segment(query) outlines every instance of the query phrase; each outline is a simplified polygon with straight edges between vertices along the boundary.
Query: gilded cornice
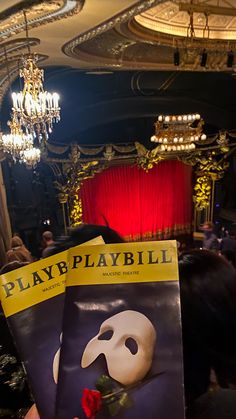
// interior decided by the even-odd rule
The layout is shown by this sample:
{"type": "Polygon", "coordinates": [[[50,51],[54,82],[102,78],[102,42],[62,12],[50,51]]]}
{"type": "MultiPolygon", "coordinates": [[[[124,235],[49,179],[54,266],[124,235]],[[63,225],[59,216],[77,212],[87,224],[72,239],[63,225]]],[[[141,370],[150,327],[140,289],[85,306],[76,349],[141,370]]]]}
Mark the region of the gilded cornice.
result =
{"type": "Polygon", "coordinates": [[[162,2],[164,0],[141,0],[136,4],[128,8],[124,11],[114,16],[101,24],[96,26],[90,30],[85,32],[82,34],[76,37],[67,43],[62,47],[62,51],[67,55],[74,58],[77,58],[77,53],[75,50],[77,46],[85,42],[90,40],[99,35],[111,29],[115,26],[124,22],[128,21],[136,15],[162,2]]]}
{"type": "MultiPolygon", "coordinates": [[[[186,37],[175,35],[169,33],[163,32],[156,30],[155,31],[141,25],[136,19],[133,19],[126,24],[126,29],[124,24],[123,32],[127,35],[133,36],[140,40],[144,40],[155,43],[158,43],[164,46],[170,47],[177,46],[180,48],[199,49],[205,47],[209,50],[214,51],[228,51],[229,47],[235,50],[236,44],[236,40],[218,39],[198,38],[196,37],[191,39],[186,37]]],[[[170,30],[171,32],[171,25],[170,30]]]]}
{"type": "Polygon", "coordinates": [[[47,1],[30,1],[23,1],[18,3],[14,6],[6,10],[0,14],[1,26],[0,35],[0,39],[4,40],[9,37],[19,33],[25,30],[25,26],[24,17],[22,11],[24,8],[27,12],[28,29],[30,29],[53,22],[57,20],[71,16],[80,12],[86,0],[53,0],[49,2],[47,1]]]}

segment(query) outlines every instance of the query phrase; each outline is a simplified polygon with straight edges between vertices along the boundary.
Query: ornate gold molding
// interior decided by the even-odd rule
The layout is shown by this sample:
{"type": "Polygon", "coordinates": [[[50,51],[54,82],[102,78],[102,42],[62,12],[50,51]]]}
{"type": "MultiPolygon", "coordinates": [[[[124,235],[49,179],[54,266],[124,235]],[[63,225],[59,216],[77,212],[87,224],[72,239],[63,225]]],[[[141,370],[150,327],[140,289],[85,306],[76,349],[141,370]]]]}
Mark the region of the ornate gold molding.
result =
{"type": "Polygon", "coordinates": [[[85,0],[65,0],[37,1],[33,1],[29,0],[20,2],[11,8],[8,14],[4,12],[0,14],[1,24],[0,36],[2,40],[26,30],[25,29],[25,24],[22,11],[24,8],[27,12],[28,28],[30,29],[56,21],[71,16],[80,12],[83,7],[85,0]]]}
{"type": "Polygon", "coordinates": [[[81,44],[111,29],[116,25],[127,21],[136,15],[144,11],[145,10],[150,8],[157,4],[161,3],[164,0],[141,0],[136,4],[128,8],[124,11],[114,16],[110,19],[97,26],[90,30],[85,32],[81,35],[76,37],[70,41],[63,45],[62,50],[65,54],[76,59],[77,57],[76,47],[81,44]]]}

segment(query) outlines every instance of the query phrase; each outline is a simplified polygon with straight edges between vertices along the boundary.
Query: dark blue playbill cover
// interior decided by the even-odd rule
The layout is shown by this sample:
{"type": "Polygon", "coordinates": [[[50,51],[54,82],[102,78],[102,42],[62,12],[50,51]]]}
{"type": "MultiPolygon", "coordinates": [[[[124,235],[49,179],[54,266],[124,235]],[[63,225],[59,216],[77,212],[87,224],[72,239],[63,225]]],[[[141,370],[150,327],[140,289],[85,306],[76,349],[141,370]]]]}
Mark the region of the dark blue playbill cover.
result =
{"type": "Polygon", "coordinates": [[[57,390],[56,409],[56,419],[86,418],[97,419],[114,417],[122,419],[184,419],[183,375],[180,306],[176,241],[162,241],[162,242],[128,243],[73,249],[69,251],[70,270],[68,271],[63,325],[63,338],[60,356],[59,378],[57,390]]]}
{"type": "MultiPolygon", "coordinates": [[[[0,294],[1,302],[4,312],[13,335],[16,346],[27,373],[29,382],[41,419],[55,419],[56,388],[59,364],[59,348],[61,339],[65,285],[68,267],[68,252],[65,251],[20,268],[0,276],[0,294]]],[[[104,243],[102,237],[97,237],[82,245],[85,246],[89,243],[89,249],[92,245],[104,243]]]]}

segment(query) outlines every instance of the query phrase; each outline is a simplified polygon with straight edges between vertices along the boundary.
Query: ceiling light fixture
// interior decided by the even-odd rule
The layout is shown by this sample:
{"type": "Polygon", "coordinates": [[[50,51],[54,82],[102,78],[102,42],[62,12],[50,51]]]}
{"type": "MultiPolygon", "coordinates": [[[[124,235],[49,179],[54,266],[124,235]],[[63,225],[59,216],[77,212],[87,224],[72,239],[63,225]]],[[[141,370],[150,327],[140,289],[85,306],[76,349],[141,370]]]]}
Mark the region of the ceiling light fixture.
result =
{"type": "Polygon", "coordinates": [[[180,153],[187,152],[191,151],[195,149],[195,143],[202,142],[206,140],[206,135],[202,133],[202,127],[204,123],[199,114],[187,114],[183,115],[160,115],[155,123],[155,135],[151,136],[151,141],[154,142],[159,143],[159,152],[180,153]]]}
{"type": "MultiPolygon", "coordinates": [[[[2,134],[0,140],[0,146],[3,152],[11,156],[14,162],[20,160],[20,152],[24,151],[33,147],[33,136],[29,133],[24,133],[19,120],[16,113],[13,111],[11,118],[7,123],[10,128],[10,134],[2,134]]],[[[8,60],[6,49],[4,47],[5,61],[6,61],[7,73],[8,82],[11,90],[11,84],[8,60]]]]}
{"type": "Polygon", "coordinates": [[[33,146],[33,136],[30,134],[25,134],[22,129],[20,125],[19,121],[15,113],[13,113],[12,118],[7,124],[10,128],[10,134],[3,134],[1,138],[0,143],[3,152],[9,154],[13,158],[14,162],[20,160],[21,153],[32,148],[33,146]]]}
{"type": "Polygon", "coordinates": [[[14,92],[12,93],[13,105],[12,109],[19,119],[21,125],[25,127],[27,133],[31,133],[34,137],[38,137],[39,141],[43,139],[47,140],[48,136],[48,133],[51,133],[53,127],[53,123],[60,121],[60,116],[59,97],[58,93],[50,93],[44,90],[43,82],[44,76],[44,71],[38,68],[36,62],[37,64],[38,57],[30,52],[30,46],[28,32],[28,24],[25,10],[24,13],[26,32],[26,36],[28,43],[28,52],[27,56],[24,56],[22,60],[23,67],[20,71],[20,77],[23,77],[24,81],[24,85],[23,90],[18,93],[14,92]]]}

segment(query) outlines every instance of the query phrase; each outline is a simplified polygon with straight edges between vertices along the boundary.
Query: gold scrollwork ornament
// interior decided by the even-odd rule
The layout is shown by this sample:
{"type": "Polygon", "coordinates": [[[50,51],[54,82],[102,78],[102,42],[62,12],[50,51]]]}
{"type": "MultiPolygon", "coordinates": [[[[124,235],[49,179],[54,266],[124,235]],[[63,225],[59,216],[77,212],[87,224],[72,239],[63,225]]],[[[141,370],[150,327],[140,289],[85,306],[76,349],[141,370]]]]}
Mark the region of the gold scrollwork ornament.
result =
{"type": "Polygon", "coordinates": [[[79,225],[83,222],[82,219],[83,215],[82,206],[82,200],[77,196],[79,195],[74,195],[73,200],[72,207],[70,213],[70,217],[71,225],[74,227],[79,225]]]}
{"type": "Polygon", "coordinates": [[[206,175],[202,175],[197,178],[196,183],[194,187],[195,194],[194,194],[193,199],[195,206],[196,211],[200,211],[206,208],[210,205],[211,193],[211,180],[210,176],[206,175]]]}

